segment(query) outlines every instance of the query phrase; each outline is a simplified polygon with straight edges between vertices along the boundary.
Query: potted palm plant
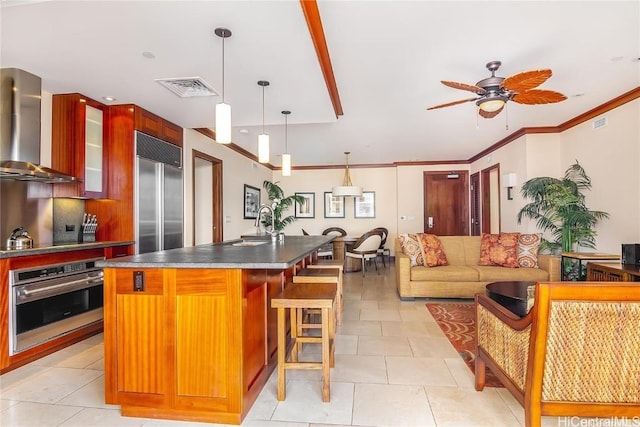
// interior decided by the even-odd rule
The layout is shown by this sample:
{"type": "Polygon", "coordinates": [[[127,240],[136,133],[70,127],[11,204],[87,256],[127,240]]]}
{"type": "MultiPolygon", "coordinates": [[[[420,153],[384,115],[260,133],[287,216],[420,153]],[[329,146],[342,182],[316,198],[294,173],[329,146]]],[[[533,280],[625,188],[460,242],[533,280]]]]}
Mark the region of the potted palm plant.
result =
{"type": "MultiPolygon", "coordinates": [[[[281,234],[286,226],[294,222],[297,218],[293,215],[283,216],[285,212],[289,207],[293,206],[295,202],[302,203],[304,202],[304,197],[296,195],[285,196],[284,192],[277,182],[273,182],[266,180],[263,183],[263,187],[267,192],[271,207],[273,211],[274,221],[274,226],[275,230],[270,230],[281,234]]],[[[266,229],[270,229],[272,220],[270,211],[269,213],[265,213],[262,217],[261,223],[266,229]]]]}
{"type": "Polygon", "coordinates": [[[571,252],[581,247],[596,249],[595,241],[596,233],[593,228],[598,221],[610,217],[607,212],[591,210],[585,204],[585,196],[581,191],[591,189],[591,181],[582,167],[576,159],[576,163],[572,165],[566,170],[563,178],[542,177],[532,178],[523,184],[521,191],[523,198],[532,200],[518,212],[517,221],[519,225],[524,217],[535,221],[539,229],[544,232],[549,231],[553,237],[553,242],[543,238],[540,249],[556,254],[560,252],[571,252]]]}

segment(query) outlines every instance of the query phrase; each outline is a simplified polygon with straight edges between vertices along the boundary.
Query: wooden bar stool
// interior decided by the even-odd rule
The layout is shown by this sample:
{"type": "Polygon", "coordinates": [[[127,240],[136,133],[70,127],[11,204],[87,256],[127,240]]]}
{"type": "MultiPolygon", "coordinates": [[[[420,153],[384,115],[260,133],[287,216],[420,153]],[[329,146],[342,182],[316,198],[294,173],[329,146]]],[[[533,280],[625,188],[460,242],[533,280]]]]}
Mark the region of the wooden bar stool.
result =
{"type": "Polygon", "coordinates": [[[318,260],[315,264],[309,265],[305,268],[297,272],[293,279],[293,283],[334,283],[337,285],[336,306],[336,318],[338,326],[342,324],[343,292],[343,264],[338,265],[325,263],[318,263],[321,261],[328,261],[331,263],[337,262],[333,260],[318,260]]]}
{"type": "Polygon", "coordinates": [[[283,292],[271,300],[271,307],[277,309],[278,362],[277,366],[278,376],[277,397],[280,402],[286,398],[286,369],[322,369],[322,402],[330,402],[330,369],[335,363],[335,332],[334,313],[337,289],[337,285],[332,283],[293,283],[286,286],[283,292]],[[303,330],[298,327],[297,315],[298,309],[321,309],[321,336],[303,336],[303,330]],[[298,346],[303,343],[321,343],[321,362],[298,362],[298,346]],[[287,349],[286,337],[287,333],[286,314],[288,308],[290,312],[291,341],[287,349]],[[286,360],[290,357],[290,361],[286,360]]]}
{"type": "Polygon", "coordinates": [[[338,289],[337,302],[337,324],[340,325],[342,324],[343,297],[344,260],[328,259],[318,259],[315,263],[308,265],[307,268],[312,269],[317,269],[336,268],[340,270],[339,277],[338,289]]]}

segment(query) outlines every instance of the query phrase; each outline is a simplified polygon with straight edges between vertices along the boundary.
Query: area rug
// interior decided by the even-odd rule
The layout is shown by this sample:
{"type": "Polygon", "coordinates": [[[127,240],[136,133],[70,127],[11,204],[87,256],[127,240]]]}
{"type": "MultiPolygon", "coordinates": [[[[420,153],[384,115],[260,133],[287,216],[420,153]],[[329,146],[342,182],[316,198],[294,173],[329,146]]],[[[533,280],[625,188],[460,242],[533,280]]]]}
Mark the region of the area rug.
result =
{"type": "MultiPolygon", "coordinates": [[[[472,303],[427,303],[426,306],[448,339],[473,373],[475,371],[475,305],[472,303]]],[[[487,368],[485,385],[491,387],[504,387],[498,378],[487,368]]]]}

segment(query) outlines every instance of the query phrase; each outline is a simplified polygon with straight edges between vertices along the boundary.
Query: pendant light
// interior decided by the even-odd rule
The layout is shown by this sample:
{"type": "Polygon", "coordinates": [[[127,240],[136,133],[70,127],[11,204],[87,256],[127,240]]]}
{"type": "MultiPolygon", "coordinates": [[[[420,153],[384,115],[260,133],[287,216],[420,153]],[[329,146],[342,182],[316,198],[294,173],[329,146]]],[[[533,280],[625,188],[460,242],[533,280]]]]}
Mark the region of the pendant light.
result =
{"type": "Polygon", "coordinates": [[[265,133],[264,124],[264,113],[265,109],[264,104],[264,91],[265,87],[269,85],[269,81],[264,81],[262,80],[257,82],[258,85],[262,87],[262,133],[258,135],[258,161],[261,163],[269,163],[269,135],[265,133]]]}
{"type": "Polygon", "coordinates": [[[291,176],[291,156],[288,152],[287,137],[288,123],[287,118],[291,111],[285,110],[281,112],[285,118],[285,150],[282,156],[282,176],[291,176]]]}
{"type": "Polygon", "coordinates": [[[362,196],[362,187],[356,186],[353,185],[350,177],[348,159],[350,152],[343,152],[346,156],[346,167],[342,186],[337,186],[332,188],[332,196],[362,196]]]}
{"type": "Polygon", "coordinates": [[[226,28],[219,27],[214,31],[217,36],[222,38],[222,101],[216,105],[215,114],[216,122],[215,124],[216,142],[223,144],[227,144],[231,142],[231,109],[230,105],[225,103],[224,95],[225,77],[225,69],[224,64],[225,56],[224,51],[225,39],[231,36],[232,34],[230,30],[226,28]]]}

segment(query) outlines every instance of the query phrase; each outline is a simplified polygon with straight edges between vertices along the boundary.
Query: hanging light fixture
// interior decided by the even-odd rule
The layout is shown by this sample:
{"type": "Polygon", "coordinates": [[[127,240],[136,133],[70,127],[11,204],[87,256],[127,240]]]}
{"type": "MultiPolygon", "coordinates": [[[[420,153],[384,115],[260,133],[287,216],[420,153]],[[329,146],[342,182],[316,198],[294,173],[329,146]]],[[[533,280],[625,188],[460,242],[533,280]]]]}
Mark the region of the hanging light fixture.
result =
{"type": "Polygon", "coordinates": [[[348,159],[350,152],[343,152],[346,156],[346,167],[342,186],[337,186],[332,188],[332,196],[362,196],[362,187],[356,186],[353,185],[350,177],[348,159]]]}
{"type": "Polygon", "coordinates": [[[269,135],[265,133],[264,124],[264,113],[265,109],[264,104],[264,91],[265,87],[269,85],[269,81],[264,81],[262,80],[257,82],[258,85],[262,87],[262,133],[258,135],[258,161],[261,163],[269,163],[269,135]]]}
{"type": "Polygon", "coordinates": [[[231,142],[231,109],[230,105],[225,103],[224,94],[225,79],[224,78],[225,74],[224,59],[225,61],[224,48],[224,40],[232,35],[231,31],[226,28],[219,27],[214,30],[214,32],[217,36],[222,38],[222,101],[216,105],[215,115],[216,121],[215,125],[216,141],[222,144],[227,144],[231,142]]]}
{"type": "Polygon", "coordinates": [[[287,137],[288,123],[287,118],[291,111],[285,110],[281,112],[285,118],[285,150],[282,156],[282,176],[291,176],[291,156],[288,152],[287,137]]]}

